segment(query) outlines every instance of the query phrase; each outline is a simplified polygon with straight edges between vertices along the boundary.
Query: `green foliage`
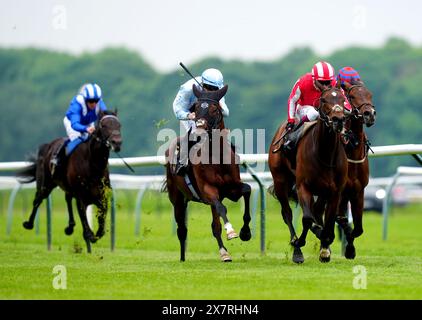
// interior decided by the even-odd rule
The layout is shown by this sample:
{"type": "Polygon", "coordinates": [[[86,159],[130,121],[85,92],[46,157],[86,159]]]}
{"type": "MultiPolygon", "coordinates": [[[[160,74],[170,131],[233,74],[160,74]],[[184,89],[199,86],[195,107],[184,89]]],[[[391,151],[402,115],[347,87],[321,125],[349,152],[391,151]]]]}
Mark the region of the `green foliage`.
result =
{"type": "MultiPolygon", "coordinates": [[[[39,145],[65,134],[62,121],[69,102],[83,83],[96,82],[102,86],[106,104],[112,109],[117,108],[122,122],[124,143],[121,156],[138,156],[155,155],[159,146],[156,137],[159,130],[166,127],[178,130],[178,123],[173,114],[172,103],[180,85],[190,78],[177,65],[175,71],[165,74],[158,73],[136,53],[123,48],[109,48],[94,54],[84,54],[77,56],[45,50],[28,48],[30,49],[0,49],[0,109],[2,113],[0,129],[0,161],[15,161],[22,160],[39,145]]],[[[285,56],[270,62],[244,62],[233,60],[227,61],[214,57],[208,57],[190,66],[193,73],[198,75],[207,67],[221,68],[229,88],[226,100],[231,112],[225,124],[232,129],[266,129],[266,142],[268,146],[278,126],[286,117],[288,96],[294,83],[303,73],[308,72],[316,61],[323,59],[331,62],[336,69],[349,65],[357,69],[373,94],[378,116],[375,126],[366,130],[373,145],[419,143],[422,139],[422,132],[419,128],[422,116],[418,111],[422,93],[419,87],[422,82],[422,48],[413,47],[403,39],[391,38],[380,48],[352,47],[337,51],[326,57],[317,56],[310,48],[296,48],[285,56]]],[[[391,175],[397,165],[410,165],[415,163],[411,158],[398,157],[371,160],[372,176],[391,175]]],[[[162,172],[162,168],[143,168],[142,172],[162,172]]]]}

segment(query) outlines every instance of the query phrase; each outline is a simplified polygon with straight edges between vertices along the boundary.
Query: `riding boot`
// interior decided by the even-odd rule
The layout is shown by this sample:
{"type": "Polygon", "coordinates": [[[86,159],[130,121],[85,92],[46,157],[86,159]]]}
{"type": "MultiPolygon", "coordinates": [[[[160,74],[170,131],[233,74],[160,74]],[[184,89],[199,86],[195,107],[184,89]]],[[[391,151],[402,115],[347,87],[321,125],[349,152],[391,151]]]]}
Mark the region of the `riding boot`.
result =
{"type": "Polygon", "coordinates": [[[63,159],[65,155],[64,148],[66,140],[63,140],[57,147],[53,154],[52,155],[50,162],[50,168],[51,176],[54,176],[57,171],[57,169],[61,166],[64,159],[63,159]]]}
{"type": "Polygon", "coordinates": [[[301,120],[297,125],[293,127],[293,128],[285,137],[285,141],[283,145],[283,150],[287,152],[288,152],[294,149],[296,145],[297,139],[298,134],[294,135],[294,133],[307,121],[301,120]]]}
{"type": "Polygon", "coordinates": [[[189,130],[187,134],[180,138],[180,142],[177,146],[177,151],[178,155],[177,162],[175,170],[176,175],[183,176],[185,176],[187,172],[188,166],[189,160],[188,162],[189,152],[189,139],[188,141],[189,135],[191,130],[189,130]],[[181,146],[183,142],[184,143],[188,145],[187,149],[186,147],[182,148],[181,146]]]}

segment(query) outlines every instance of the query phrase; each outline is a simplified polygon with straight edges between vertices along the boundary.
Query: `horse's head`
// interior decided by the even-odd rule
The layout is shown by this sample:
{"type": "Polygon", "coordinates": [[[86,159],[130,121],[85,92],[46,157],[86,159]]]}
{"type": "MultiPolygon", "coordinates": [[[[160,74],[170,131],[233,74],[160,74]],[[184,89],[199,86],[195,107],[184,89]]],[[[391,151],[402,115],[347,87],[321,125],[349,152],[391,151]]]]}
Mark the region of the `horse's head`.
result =
{"type": "Polygon", "coordinates": [[[103,143],[109,148],[116,152],[120,152],[122,142],[121,131],[121,125],[119,120],[117,116],[117,112],[104,111],[99,114],[99,118],[98,120],[96,134],[98,139],[103,143]]]}
{"type": "Polygon", "coordinates": [[[193,85],[193,91],[198,100],[193,106],[193,110],[196,116],[196,127],[201,128],[207,131],[214,129],[224,129],[224,124],[222,110],[219,101],[223,98],[226,93],[228,89],[228,85],[226,85],[222,88],[218,90],[214,91],[199,90],[196,85],[193,85]]]}
{"type": "Polygon", "coordinates": [[[330,128],[337,132],[342,131],[345,119],[345,108],[344,110],[345,98],[340,87],[332,87],[329,86],[320,88],[322,92],[320,99],[319,111],[320,119],[330,128]]]}
{"type": "Polygon", "coordinates": [[[371,126],[375,123],[376,117],[376,112],[375,107],[372,102],[372,94],[366,87],[362,82],[355,82],[357,81],[351,83],[345,82],[344,87],[346,94],[353,109],[352,116],[359,118],[363,118],[363,121],[367,127],[371,126]]]}

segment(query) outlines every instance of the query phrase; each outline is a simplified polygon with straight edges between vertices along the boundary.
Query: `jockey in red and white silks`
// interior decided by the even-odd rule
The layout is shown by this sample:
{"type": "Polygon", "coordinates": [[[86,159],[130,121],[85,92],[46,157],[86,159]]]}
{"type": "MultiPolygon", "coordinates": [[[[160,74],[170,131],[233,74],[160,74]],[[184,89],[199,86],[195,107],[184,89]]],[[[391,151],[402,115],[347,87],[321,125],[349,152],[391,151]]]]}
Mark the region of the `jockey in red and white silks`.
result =
{"type": "MultiPolygon", "coordinates": [[[[320,101],[319,101],[322,92],[315,86],[315,81],[319,81],[323,85],[328,85],[335,86],[336,84],[334,68],[329,63],[322,61],[320,61],[313,66],[311,73],[307,73],[298,79],[292,90],[288,100],[288,122],[290,125],[294,124],[296,120],[304,122],[316,120],[319,116],[318,108],[320,101]]],[[[346,98],[344,107],[349,111],[352,109],[346,98]]]]}

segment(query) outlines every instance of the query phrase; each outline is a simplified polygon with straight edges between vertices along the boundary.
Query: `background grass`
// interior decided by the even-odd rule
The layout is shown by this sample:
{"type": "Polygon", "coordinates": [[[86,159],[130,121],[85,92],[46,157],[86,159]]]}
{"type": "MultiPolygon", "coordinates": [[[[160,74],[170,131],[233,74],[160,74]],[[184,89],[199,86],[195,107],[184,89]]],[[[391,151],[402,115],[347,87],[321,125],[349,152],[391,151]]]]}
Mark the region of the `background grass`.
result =
{"type": "MultiPolygon", "coordinates": [[[[422,205],[413,205],[403,208],[393,208],[390,213],[388,241],[382,241],[382,216],[376,213],[366,213],[364,217],[364,234],[355,241],[357,256],[355,260],[347,260],[341,256],[341,245],[337,237],[332,247],[333,253],[331,263],[323,264],[318,261],[319,243],[313,234],[309,234],[307,243],[303,250],[306,262],[299,266],[290,261],[292,252],[288,244],[288,230],[281,218],[278,203],[268,195],[266,217],[266,255],[260,254],[259,216],[252,221],[253,237],[248,243],[238,239],[224,242],[233,258],[233,263],[220,263],[217,242],[211,234],[211,212],[205,205],[192,203],[189,206],[187,255],[184,263],[179,262],[179,243],[174,231],[172,209],[165,195],[150,191],[145,194],[142,210],[140,235],[136,237],[134,208],[136,192],[128,191],[117,191],[116,248],[114,252],[110,252],[110,233],[93,245],[93,254],[87,254],[78,216],[74,234],[69,237],[63,231],[67,221],[64,205],[63,194],[60,190],[53,191],[53,243],[51,252],[46,249],[45,203],[40,208],[39,234],[23,229],[22,224],[29,214],[33,191],[26,190],[19,193],[14,210],[13,225],[11,235],[6,234],[8,192],[1,191],[0,216],[0,299],[219,299],[241,300],[254,299],[280,300],[285,299],[422,299],[422,232],[422,205]],[[55,290],[52,285],[54,277],[53,268],[57,265],[65,265],[67,273],[67,290],[55,290]],[[358,265],[365,266],[367,273],[367,288],[359,290],[353,288],[353,268],[358,265]]],[[[242,224],[242,203],[234,203],[227,201],[229,218],[238,232],[242,224]]]]}

